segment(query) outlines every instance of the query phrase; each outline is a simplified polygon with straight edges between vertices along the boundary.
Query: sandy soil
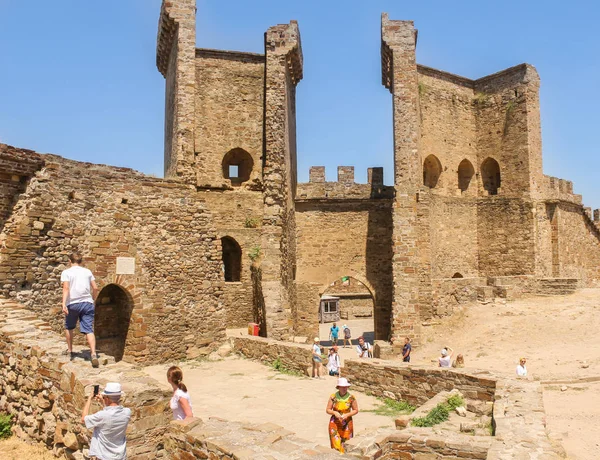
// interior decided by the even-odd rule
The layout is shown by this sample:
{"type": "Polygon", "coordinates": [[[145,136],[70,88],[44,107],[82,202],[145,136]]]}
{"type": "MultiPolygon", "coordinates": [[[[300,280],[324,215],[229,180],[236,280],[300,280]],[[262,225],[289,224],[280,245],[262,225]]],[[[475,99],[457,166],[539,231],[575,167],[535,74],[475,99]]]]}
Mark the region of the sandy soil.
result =
{"type": "MultiPolygon", "coordinates": [[[[244,359],[231,357],[221,361],[213,362],[181,363],[185,382],[191,395],[194,414],[202,418],[213,416],[235,421],[244,421],[260,423],[269,422],[275,423],[295,433],[301,438],[315,440],[325,446],[329,446],[327,431],[328,415],[324,412],[328,398],[335,390],[335,378],[327,376],[322,380],[318,380],[281,374],[262,364],[244,359]]],[[[354,418],[355,434],[359,435],[361,431],[381,427],[394,427],[394,419],[367,411],[379,405],[376,398],[355,392],[358,401],[360,413],[354,418]]],[[[160,365],[146,368],[146,373],[165,384],[165,388],[171,388],[166,381],[166,371],[170,365],[160,365]]]]}
{"type": "Polygon", "coordinates": [[[600,333],[600,289],[586,289],[572,295],[552,297],[533,297],[513,302],[471,306],[433,326],[423,327],[424,345],[413,351],[413,362],[435,366],[441,348],[447,345],[464,355],[467,367],[490,369],[513,377],[520,356],[526,357],[529,377],[543,383],[548,428],[551,434],[559,439],[572,459],[600,459],[600,333]],[[575,384],[580,378],[584,382],[575,384]]]}
{"type": "Polygon", "coordinates": [[[30,445],[14,437],[6,440],[0,440],[0,459],[5,460],[53,460],[56,458],[51,454],[53,453],[45,448],[45,447],[30,445]]]}

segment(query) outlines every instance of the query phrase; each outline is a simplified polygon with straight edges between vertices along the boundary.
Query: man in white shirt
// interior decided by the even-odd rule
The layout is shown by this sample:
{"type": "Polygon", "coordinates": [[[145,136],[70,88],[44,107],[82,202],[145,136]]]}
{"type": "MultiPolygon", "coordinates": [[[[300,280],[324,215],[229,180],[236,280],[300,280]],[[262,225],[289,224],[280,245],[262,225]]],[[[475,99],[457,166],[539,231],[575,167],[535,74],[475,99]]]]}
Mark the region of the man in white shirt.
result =
{"type": "Polygon", "coordinates": [[[521,358],[519,362],[519,364],[516,369],[516,373],[518,377],[527,377],[526,359],[525,358],[521,358]]]}
{"type": "Polygon", "coordinates": [[[62,288],[63,292],[62,299],[62,310],[65,315],[65,334],[68,348],[65,354],[69,354],[73,359],[72,343],[73,341],[73,330],[75,329],[78,319],[80,323],[80,332],[86,335],[87,341],[90,347],[92,364],[93,367],[98,367],[99,363],[96,352],[96,342],[93,330],[94,312],[94,300],[97,295],[98,291],[94,276],[90,270],[81,266],[82,260],[81,253],[75,252],[69,256],[71,263],[70,268],[63,271],[61,275],[62,288]]]}
{"type": "Polygon", "coordinates": [[[104,406],[103,410],[99,411],[92,415],[88,415],[94,395],[91,392],[82,412],[82,421],[88,429],[93,429],[93,434],[91,439],[89,452],[90,456],[95,457],[100,460],[122,460],[127,458],[126,451],[126,431],[131,415],[131,410],[120,405],[121,391],[121,386],[119,383],[109,382],[103,392],[95,397],[98,401],[102,402],[104,406]]]}
{"type": "Polygon", "coordinates": [[[359,358],[371,358],[373,357],[372,346],[370,343],[366,342],[363,336],[358,337],[358,344],[356,347],[356,351],[358,355],[359,358]]]}

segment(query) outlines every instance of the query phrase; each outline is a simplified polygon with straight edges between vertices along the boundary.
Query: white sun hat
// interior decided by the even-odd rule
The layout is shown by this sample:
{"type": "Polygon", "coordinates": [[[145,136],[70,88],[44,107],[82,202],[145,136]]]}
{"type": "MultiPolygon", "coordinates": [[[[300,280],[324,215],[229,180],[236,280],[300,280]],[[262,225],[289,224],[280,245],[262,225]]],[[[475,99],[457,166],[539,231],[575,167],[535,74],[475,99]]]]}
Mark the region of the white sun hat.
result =
{"type": "Polygon", "coordinates": [[[338,379],[336,387],[347,387],[351,386],[351,385],[346,378],[338,378],[338,379]]]}
{"type": "Polygon", "coordinates": [[[105,396],[121,396],[121,384],[114,382],[110,382],[108,383],[107,383],[105,388],[102,392],[101,394],[105,396]]]}

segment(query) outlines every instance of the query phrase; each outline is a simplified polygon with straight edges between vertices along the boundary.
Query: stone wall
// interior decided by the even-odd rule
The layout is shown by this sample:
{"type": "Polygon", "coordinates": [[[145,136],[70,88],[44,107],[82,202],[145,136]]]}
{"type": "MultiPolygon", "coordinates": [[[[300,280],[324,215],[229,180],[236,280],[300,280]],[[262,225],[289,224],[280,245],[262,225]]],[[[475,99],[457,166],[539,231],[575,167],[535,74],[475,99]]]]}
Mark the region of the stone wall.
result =
{"type": "MultiPolygon", "coordinates": [[[[91,434],[81,422],[81,413],[86,399],[95,383],[103,386],[110,381],[121,382],[124,393],[123,405],[132,409],[132,416],[127,433],[127,449],[129,457],[144,460],[150,460],[163,457],[163,438],[171,413],[168,405],[170,393],[161,389],[157,382],[147,377],[136,368],[127,363],[106,364],[95,370],[89,363],[78,360],[70,362],[69,357],[61,355],[65,347],[64,338],[52,332],[49,324],[36,318],[24,307],[3,298],[0,302],[0,411],[13,415],[14,424],[13,431],[19,438],[44,444],[58,456],[81,459],[89,446],[91,434]]],[[[99,405],[93,404],[92,413],[99,409],[99,405]]]]}
{"type": "Polygon", "coordinates": [[[533,202],[515,198],[490,197],[480,199],[477,204],[477,217],[479,252],[479,266],[480,276],[503,276],[527,274],[535,273],[535,238],[533,222],[533,202]]]}
{"type": "Polygon", "coordinates": [[[296,200],[297,246],[297,264],[296,283],[303,293],[298,295],[297,304],[298,312],[297,335],[308,335],[302,323],[308,320],[317,324],[318,298],[325,292],[332,293],[330,284],[340,280],[342,276],[350,276],[364,285],[360,290],[370,292],[374,299],[375,338],[388,339],[390,330],[391,297],[392,293],[391,264],[392,253],[391,242],[391,202],[387,200],[322,200],[296,200]],[[312,295],[304,294],[311,290],[312,295]]]}
{"type": "Polygon", "coordinates": [[[3,228],[5,222],[11,214],[19,194],[25,190],[27,183],[33,174],[43,166],[43,159],[41,155],[29,150],[15,148],[4,144],[0,144],[0,228],[3,228]]]}
{"type": "Polygon", "coordinates": [[[457,274],[467,277],[479,277],[479,245],[477,203],[475,198],[463,198],[440,196],[437,190],[431,191],[430,204],[431,263],[431,275],[433,279],[440,278],[451,278],[457,274]]]}
{"type": "MultiPolygon", "coordinates": [[[[222,302],[222,280],[220,242],[204,204],[193,187],[170,181],[151,178],[127,169],[80,163],[49,155],[44,157],[46,164],[30,181],[26,191],[22,194],[0,236],[3,246],[0,250],[0,277],[3,295],[18,299],[51,324],[55,331],[62,332],[60,272],[68,266],[68,255],[76,248],[83,253],[86,265],[92,270],[101,289],[110,284],[117,285],[125,292],[133,307],[125,344],[124,359],[130,361],[164,361],[199,354],[201,348],[224,338],[225,318],[222,302]],[[135,260],[134,274],[117,274],[117,257],[127,257],[135,260]]],[[[104,314],[100,305],[97,315],[104,314]]]]}
{"type": "Polygon", "coordinates": [[[196,49],[196,68],[195,145],[198,185],[202,187],[231,187],[232,182],[224,177],[223,162],[225,155],[234,148],[242,149],[248,153],[252,159],[253,166],[250,178],[242,187],[256,187],[262,179],[264,89],[265,56],[258,54],[201,49],[196,49]]]}

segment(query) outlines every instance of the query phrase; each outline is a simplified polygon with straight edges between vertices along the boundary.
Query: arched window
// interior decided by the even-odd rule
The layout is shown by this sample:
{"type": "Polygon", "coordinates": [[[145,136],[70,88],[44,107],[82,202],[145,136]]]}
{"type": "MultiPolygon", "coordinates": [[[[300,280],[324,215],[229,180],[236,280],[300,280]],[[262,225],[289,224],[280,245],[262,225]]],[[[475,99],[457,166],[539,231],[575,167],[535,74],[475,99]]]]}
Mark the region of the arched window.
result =
{"type": "Polygon", "coordinates": [[[469,160],[465,159],[459,164],[458,171],[458,186],[461,191],[465,191],[468,190],[470,183],[475,172],[474,168],[472,164],[469,160]]]}
{"type": "Polygon", "coordinates": [[[461,273],[457,272],[451,277],[455,279],[462,278],[463,278],[463,275],[461,273]]]}
{"type": "Polygon", "coordinates": [[[222,257],[224,277],[226,282],[231,282],[240,281],[241,273],[241,260],[242,252],[238,243],[232,238],[228,236],[221,238],[222,250],[222,257]]]}
{"type": "Polygon", "coordinates": [[[232,185],[238,186],[249,179],[253,168],[253,160],[251,155],[243,149],[239,148],[234,148],[225,154],[222,163],[223,175],[225,178],[230,180],[232,185]]]}
{"type": "Polygon", "coordinates": [[[423,184],[430,188],[435,188],[437,184],[442,171],[442,166],[438,158],[434,155],[429,155],[425,160],[423,164],[423,184]]]}
{"type": "Polygon", "coordinates": [[[487,189],[489,195],[497,195],[498,190],[501,186],[501,177],[500,168],[498,163],[495,159],[491,158],[487,158],[481,165],[481,175],[483,187],[486,191],[487,189]]]}

